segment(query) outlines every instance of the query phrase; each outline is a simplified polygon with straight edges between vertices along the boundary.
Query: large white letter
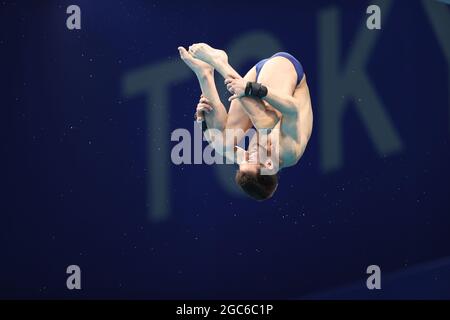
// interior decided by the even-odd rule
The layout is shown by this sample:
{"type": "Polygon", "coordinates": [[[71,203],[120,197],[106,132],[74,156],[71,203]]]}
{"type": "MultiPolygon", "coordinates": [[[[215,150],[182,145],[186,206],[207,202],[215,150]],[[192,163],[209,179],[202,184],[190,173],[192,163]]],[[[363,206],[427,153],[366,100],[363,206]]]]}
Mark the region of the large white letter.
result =
{"type": "MultiPolygon", "coordinates": [[[[345,62],[340,60],[342,38],[340,32],[340,13],[338,8],[334,7],[320,12],[319,18],[320,41],[319,52],[320,56],[319,71],[320,93],[318,107],[320,118],[321,167],[324,172],[335,170],[341,167],[343,162],[342,148],[343,116],[350,100],[354,101],[356,109],[380,155],[388,155],[400,151],[402,147],[401,141],[388,115],[384,110],[375,89],[365,71],[365,67],[380,32],[369,31],[365,26],[360,29],[350,50],[350,54],[345,62]]],[[[384,16],[389,11],[390,1],[383,8],[384,16]]]]}
{"type": "MultiPolygon", "coordinates": [[[[450,29],[450,13],[444,4],[440,4],[434,1],[423,0],[422,3],[428,16],[436,36],[442,49],[447,62],[448,90],[448,103],[450,108],[450,38],[448,32],[450,29]]],[[[449,111],[449,129],[450,127],[450,109],[449,111]]]]}
{"type": "Polygon", "coordinates": [[[149,217],[154,221],[164,220],[168,217],[170,200],[168,189],[169,172],[168,168],[170,163],[168,145],[169,129],[168,131],[169,94],[170,86],[174,85],[191,77],[192,73],[184,64],[180,59],[173,61],[166,61],[140,68],[126,74],[123,83],[123,90],[126,97],[133,97],[141,95],[146,96],[147,108],[147,122],[149,130],[147,151],[150,168],[148,178],[148,194],[147,198],[150,205],[149,217]]]}

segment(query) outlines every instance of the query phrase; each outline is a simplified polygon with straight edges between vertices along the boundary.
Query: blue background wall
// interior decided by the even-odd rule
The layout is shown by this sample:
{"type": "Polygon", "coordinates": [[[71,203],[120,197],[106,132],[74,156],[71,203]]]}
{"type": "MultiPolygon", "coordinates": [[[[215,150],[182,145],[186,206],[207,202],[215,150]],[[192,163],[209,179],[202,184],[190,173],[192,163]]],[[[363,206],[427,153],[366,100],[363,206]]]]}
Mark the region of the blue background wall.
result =
{"type": "MultiPolygon", "coordinates": [[[[355,282],[362,286],[348,297],[449,297],[448,264],[406,286],[385,284],[380,292],[368,292],[364,283],[367,265],[378,264],[384,274],[397,274],[450,255],[450,234],[449,65],[423,3],[428,2],[450,15],[448,6],[433,1],[392,1],[388,16],[383,14],[386,3],[382,3],[382,30],[370,31],[365,28],[366,10],[371,1],[301,1],[264,3],[264,9],[255,13],[255,3],[201,1],[196,3],[141,1],[77,1],[82,13],[82,30],[70,31],[65,27],[68,1],[7,1],[0,3],[0,119],[2,176],[0,210],[0,298],[300,298],[355,282]],[[192,115],[200,92],[196,80],[178,60],[176,47],[202,41],[226,50],[249,35],[271,40],[300,59],[308,77],[315,118],[314,131],[306,153],[297,166],[280,172],[280,186],[274,198],[261,204],[244,197],[231,188],[233,168],[202,165],[173,165],[170,161],[170,132],[178,127],[193,130],[192,115]],[[334,107],[322,85],[324,80],[321,36],[329,12],[337,13],[341,32],[339,57],[343,70],[361,29],[365,38],[379,32],[364,69],[400,142],[384,154],[376,146],[355,106],[373,108],[373,101],[363,95],[348,100],[342,120],[342,163],[328,170],[324,166],[324,111],[334,107]],[[169,98],[160,101],[154,92],[130,94],[130,76],[142,73],[142,86],[157,86],[160,80],[151,76],[154,69],[168,64],[166,77],[184,75],[164,89],[169,98]],[[78,264],[82,271],[82,291],[66,290],[66,266],[78,264]],[[160,132],[160,141],[154,141],[155,132],[160,132]],[[154,117],[162,122],[155,127],[154,117]]],[[[243,74],[258,60],[254,56],[238,62],[230,52],[230,62],[243,74]]],[[[266,43],[257,43],[257,49],[265,55],[266,43]]],[[[240,47],[234,54],[244,56],[247,49],[240,47]]]]}

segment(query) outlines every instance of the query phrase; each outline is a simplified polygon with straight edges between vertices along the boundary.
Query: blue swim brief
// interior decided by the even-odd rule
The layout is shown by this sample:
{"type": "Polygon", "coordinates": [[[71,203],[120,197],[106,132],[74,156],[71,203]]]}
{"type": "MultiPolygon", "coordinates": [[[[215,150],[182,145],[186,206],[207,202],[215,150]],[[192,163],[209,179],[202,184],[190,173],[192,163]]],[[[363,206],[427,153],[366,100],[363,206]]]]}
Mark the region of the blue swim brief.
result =
{"type": "Polygon", "coordinates": [[[301,64],[295,57],[290,54],[286,52],[278,52],[269,58],[261,60],[255,65],[256,69],[256,75],[257,73],[256,81],[258,81],[259,74],[265,63],[270,59],[279,56],[284,57],[290,61],[293,65],[296,71],[297,75],[297,85],[299,84],[303,77],[304,73],[303,68],[301,64]]]}

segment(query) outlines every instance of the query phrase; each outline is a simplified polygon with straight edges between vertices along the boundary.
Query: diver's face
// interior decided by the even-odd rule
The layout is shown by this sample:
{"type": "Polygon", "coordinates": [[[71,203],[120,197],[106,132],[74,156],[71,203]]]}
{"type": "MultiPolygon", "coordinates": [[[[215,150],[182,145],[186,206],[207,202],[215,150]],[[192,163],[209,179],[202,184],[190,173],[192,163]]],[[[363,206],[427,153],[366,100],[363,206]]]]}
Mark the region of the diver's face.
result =
{"type": "Polygon", "coordinates": [[[273,165],[271,159],[267,159],[264,163],[260,163],[258,160],[259,158],[257,149],[253,149],[255,150],[248,152],[247,150],[245,153],[245,160],[240,163],[239,168],[240,171],[250,173],[258,173],[261,168],[263,168],[272,169],[273,165]]]}

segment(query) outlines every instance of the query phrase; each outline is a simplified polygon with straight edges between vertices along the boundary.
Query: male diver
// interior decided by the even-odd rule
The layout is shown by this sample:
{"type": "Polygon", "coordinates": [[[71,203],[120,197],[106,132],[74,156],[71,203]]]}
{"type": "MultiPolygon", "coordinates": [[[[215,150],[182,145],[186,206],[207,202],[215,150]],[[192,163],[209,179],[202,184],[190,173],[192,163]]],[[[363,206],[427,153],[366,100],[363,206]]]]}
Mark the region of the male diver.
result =
{"type": "MultiPolygon", "coordinates": [[[[302,65],[296,58],[285,52],[276,53],[271,57],[260,61],[242,77],[229,65],[227,54],[222,50],[215,49],[204,43],[197,43],[189,47],[189,51],[182,47],[178,48],[181,59],[189,66],[196,75],[201,88],[202,94],[196,110],[196,116],[205,121],[208,129],[214,129],[220,132],[233,132],[233,138],[227,137],[224,141],[224,156],[232,158],[239,166],[235,180],[242,190],[256,200],[264,200],[273,196],[278,184],[277,174],[263,174],[265,168],[269,171],[274,164],[273,157],[277,157],[279,168],[294,166],[303,155],[312,131],[313,116],[309,91],[302,65]],[[261,143],[259,134],[254,135],[241,161],[236,161],[235,152],[236,146],[252,126],[258,130],[269,129],[268,137],[261,143]],[[228,112],[219,97],[214,80],[214,69],[224,78],[228,91],[233,95],[228,99],[231,103],[228,112]],[[260,156],[265,151],[270,157],[266,159],[260,156]]],[[[216,153],[220,149],[215,146],[216,153]]],[[[212,137],[207,137],[210,142],[212,137]]]]}

